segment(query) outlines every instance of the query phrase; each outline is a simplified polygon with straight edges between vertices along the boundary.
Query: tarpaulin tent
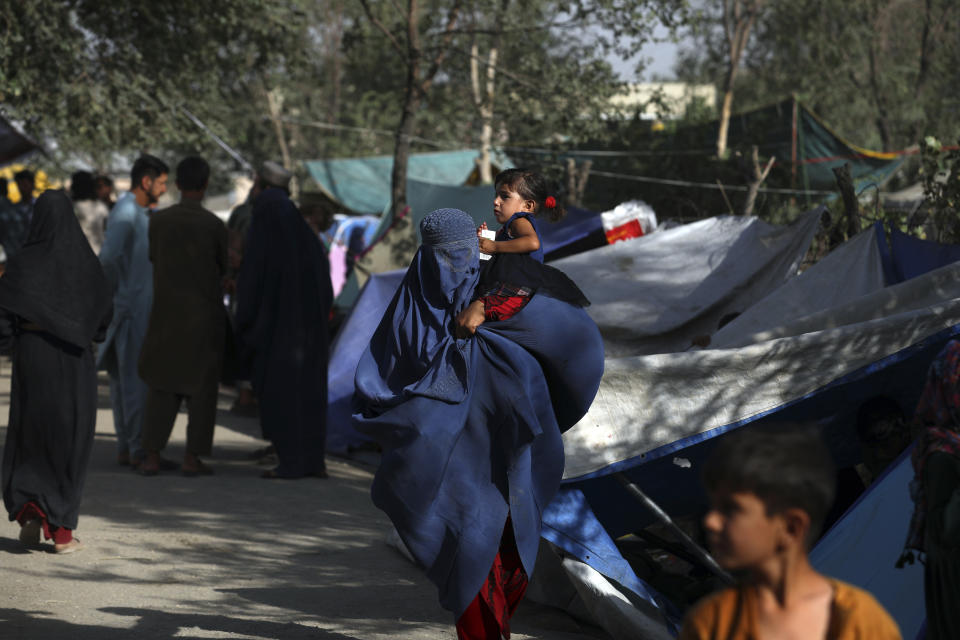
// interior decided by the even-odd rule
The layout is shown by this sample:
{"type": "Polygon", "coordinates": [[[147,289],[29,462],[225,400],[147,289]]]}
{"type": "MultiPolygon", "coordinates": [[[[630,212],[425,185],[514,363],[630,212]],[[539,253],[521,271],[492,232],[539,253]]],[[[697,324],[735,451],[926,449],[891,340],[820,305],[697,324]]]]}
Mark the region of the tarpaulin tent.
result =
{"type": "MultiPolygon", "coordinates": [[[[356,213],[381,214],[391,203],[391,177],[393,166],[393,156],[369,156],[353,158],[338,158],[306,161],[305,165],[310,175],[330,198],[356,213]]],[[[408,159],[408,180],[451,186],[460,186],[466,184],[477,165],[480,151],[473,149],[452,151],[411,154],[408,159]]],[[[494,165],[504,167],[509,165],[509,160],[502,155],[494,154],[492,161],[494,165]]]]}
{"type": "Polygon", "coordinates": [[[652,460],[684,448],[691,440],[709,439],[708,433],[747,421],[822,388],[830,382],[917,343],[960,322],[960,265],[950,265],[909,281],[880,290],[834,308],[802,317],[754,336],[759,341],[738,348],[668,353],[608,360],[598,396],[583,420],[565,434],[566,458],[565,477],[574,478],[595,473],[610,466],[652,460]]]}
{"type": "Polygon", "coordinates": [[[886,284],[881,256],[884,240],[882,226],[873,225],[849,241],[840,246],[796,277],[789,280],[720,329],[711,337],[710,348],[716,349],[747,345],[759,341],[754,335],[763,331],[787,324],[794,319],[841,305],[849,301],[882,289],[886,284]]]}
{"type": "Polygon", "coordinates": [[[39,149],[38,145],[22,133],[0,114],[0,165],[5,165],[11,163],[27,154],[39,149]]]}
{"type": "Polygon", "coordinates": [[[454,208],[461,209],[470,214],[478,226],[484,222],[495,229],[497,225],[493,212],[494,188],[488,185],[474,187],[446,185],[409,180],[407,192],[408,208],[398,216],[388,208],[383,213],[372,243],[356,261],[347,283],[335,302],[336,306],[347,309],[352,305],[369,275],[407,267],[420,244],[419,223],[431,211],[441,208],[454,208]]]}
{"type": "Polygon", "coordinates": [[[814,567],[838,579],[858,585],[872,593],[897,622],[905,639],[917,638],[925,617],[923,564],[917,562],[898,569],[895,565],[905,543],[913,505],[909,488],[913,473],[910,457],[912,449],[908,449],[893,466],[878,478],[817,543],[811,552],[810,559],[814,567]]]}
{"type": "Polygon", "coordinates": [[[934,269],[960,260],[960,245],[954,245],[942,244],[914,237],[904,233],[898,229],[894,228],[890,230],[890,243],[889,252],[884,255],[884,265],[889,283],[902,282],[934,269]]]}
{"type": "MultiPolygon", "coordinates": [[[[632,501],[612,475],[622,472],[672,514],[695,514],[706,506],[700,483],[701,465],[719,436],[745,424],[802,421],[818,423],[839,467],[851,466],[859,461],[860,451],[853,427],[858,406],[876,395],[887,395],[909,412],[918,398],[929,362],[946,341],[960,334],[960,265],[952,265],[758,333],[742,347],[608,360],[599,396],[587,416],[564,436],[566,457],[565,480],[560,496],[544,512],[544,537],[629,590],[636,579],[612,540],[650,524],[653,518],[632,501]]],[[[833,527],[827,545],[845,545],[846,553],[832,552],[815,557],[821,570],[863,587],[871,588],[880,577],[897,580],[891,569],[904,540],[903,527],[870,530],[870,540],[862,539],[881,499],[862,499],[833,527]],[[883,558],[888,564],[873,566],[863,557],[883,558]]],[[[902,580],[874,592],[909,637],[915,637],[923,593],[899,602],[905,585],[915,584],[916,575],[904,574],[902,580]]],[[[891,518],[890,509],[900,509],[904,524],[911,510],[898,492],[894,508],[884,502],[884,517],[891,518]]],[[[865,258],[858,270],[876,272],[876,256],[860,251],[865,258]]],[[[650,595],[645,586],[639,595],[650,595]]],[[[840,253],[858,253],[849,248],[840,253]]]]}
{"type": "Polygon", "coordinates": [[[361,354],[370,341],[385,311],[405,275],[405,269],[372,275],[367,281],[354,306],[344,321],[331,346],[328,370],[328,401],[327,450],[332,453],[345,454],[351,449],[370,440],[366,437],[353,430],[351,426],[352,401],[355,371],[361,354]]]}
{"type": "Polygon", "coordinates": [[[819,209],[805,214],[788,227],[772,225],[756,218],[724,216],[708,219],[600,248],[553,262],[577,283],[591,301],[588,312],[600,327],[608,357],[680,351],[690,346],[692,338],[716,331],[718,322],[725,314],[743,311],[765,295],[795,275],[818,227],[821,214],[819,209]]]}

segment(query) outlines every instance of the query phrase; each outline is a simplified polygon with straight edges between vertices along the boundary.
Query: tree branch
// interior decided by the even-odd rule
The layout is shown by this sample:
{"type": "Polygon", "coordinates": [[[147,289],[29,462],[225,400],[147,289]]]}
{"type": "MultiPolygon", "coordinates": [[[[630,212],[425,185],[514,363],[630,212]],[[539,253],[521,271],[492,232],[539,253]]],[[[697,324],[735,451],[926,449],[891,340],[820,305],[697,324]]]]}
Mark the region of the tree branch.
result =
{"type": "Polygon", "coordinates": [[[405,62],[408,58],[408,51],[404,49],[400,43],[391,32],[379,19],[375,17],[369,5],[369,0],[359,0],[369,20],[386,36],[393,47],[405,62]]]}
{"type": "Polygon", "coordinates": [[[453,32],[457,23],[462,5],[462,0],[457,0],[448,15],[447,23],[443,35],[441,48],[431,62],[430,67],[421,85],[421,91],[425,94],[429,89],[444,59],[451,49],[451,44],[453,37],[453,32]]]}

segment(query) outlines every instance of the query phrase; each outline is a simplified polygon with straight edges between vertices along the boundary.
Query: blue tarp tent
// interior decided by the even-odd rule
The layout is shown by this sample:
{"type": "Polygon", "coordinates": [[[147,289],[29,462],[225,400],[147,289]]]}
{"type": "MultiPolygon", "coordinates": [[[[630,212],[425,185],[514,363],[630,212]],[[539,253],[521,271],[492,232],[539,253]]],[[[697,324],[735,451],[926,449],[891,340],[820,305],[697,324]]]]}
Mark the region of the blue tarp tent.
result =
{"type": "Polygon", "coordinates": [[[864,493],[817,543],[810,555],[811,561],[817,569],[846,582],[854,583],[872,593],[899,624],[904,639],[916,638],[925,618],[923,565],[917,563],[898,569],[895,564],[903,548],[913,507],[909,492],[909,484],[913,477],[909,448],[893,466],[864,493]]]}
{"type": "MultiPolygon", "coordinates": [[[[545,512],[544,538],[628,588],[636,576],[620,577],[626,568],[618,549],[610,541],[649,525],[654,519],[629,496],[612,474],[622,472],[671,514],[699,517],[707,503],[699,481],[701,465],[722,435],[743,425],[801,422],[817,423],[840,468],[860,462],[860,449],[853,427],[858,406],[876,395],[887,395],[910,414],[920,393],[930,361],[946,341],[960,335],[960,264],[952,264],[894,286],[882,288],[852,301],[767,329],[765,341],[720,349],[608,360],[601,392],[587,416],[564,436],[567,464],[563,493],[545,512]],[[595,536],[596,521],[602,524],[605,535],[595,536]]],[[[916,573],[893,571],[911,509],[902,486],[897,491],[859,500],[824,538],[827,550],[846,545],[846,552],[823,552],[816,558],[822,571],[873,591],[894,616],[906,637],[915,638],[923,610],[922,590],[911,590],[916,573]],[[902,527],[870,527],[871,511],[882,502],[885,518],[901,517],[902,527]],[[878,579],[891,582],[882,589],[872,588],[878,579]]],[[[872,491],[886,492],[883,483],[872,491]]]]}
{"type": "MultiPolygon", "coordinates": [[[[884,247],[884,269],[889,284],[899,283],[960,260],[960,245],[948,245],[914,237],[904,233],[898,229],[891,228],[889,248],[884,247]]],[[[874,224],[882,230],[882,224],[878,222],[874,224]]]]}
{"type": "Polygon", "coordinates": [[[351,404],[354,391],[354,377],[360,355],[371,339],[389,303],[405,275],[404,269],[370,276],[354,307],[346,318],[331,346],[331,353],[328,368],[328,407],[327,450],[332,453],[347,454],[351,448],[370,441],[351,428],[351,404]]]}
{"type": "Polygon", "coordinates": [[[607,245],[601,214],[576,207],[568,207],[565,216],[557,222],[552,222],[544,220],[540,225],[545,260],[550,261],[555,257],[566,256],[607,245]]]}

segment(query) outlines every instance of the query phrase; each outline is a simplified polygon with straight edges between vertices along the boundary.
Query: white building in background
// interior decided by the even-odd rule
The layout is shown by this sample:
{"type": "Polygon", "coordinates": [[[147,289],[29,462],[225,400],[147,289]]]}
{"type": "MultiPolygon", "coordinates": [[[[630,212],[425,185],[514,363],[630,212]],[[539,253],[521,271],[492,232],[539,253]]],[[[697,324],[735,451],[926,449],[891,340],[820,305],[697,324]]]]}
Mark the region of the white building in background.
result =
{"type": "Polygon", "coordinates": [[[618,115],[626,115],[631,116],[639,110],[640,117],[645,120],[674,119],[681,117],[689,106],[696,100],[701,101],[705,107],[712,109],[716,107],[716,90],[713,84],[701,84],[693,85],[681,82],[652,82],[631,84],[625,92],[615,95],[611,99],[611,103],[618,115]]]}

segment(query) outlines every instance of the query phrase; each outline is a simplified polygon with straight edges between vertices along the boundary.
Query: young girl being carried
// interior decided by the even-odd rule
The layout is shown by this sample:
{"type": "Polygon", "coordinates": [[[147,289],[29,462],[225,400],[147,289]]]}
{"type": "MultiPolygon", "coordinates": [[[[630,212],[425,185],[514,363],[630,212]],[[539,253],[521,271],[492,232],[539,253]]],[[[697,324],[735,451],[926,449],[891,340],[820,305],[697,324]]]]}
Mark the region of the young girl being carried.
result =
{"type": "MultiPolygon", "coordinates": [[[[495,182],[494,216],[502,226],[497,232],[495,240],[480,237],[480,252],[487,254],[526,254],[542,264],[544,255],[536,217],[546,212],[552,222],[561,219],[565,213],[563,207],[551,193],[549,182],[543,175],[530,169],[516,168],[506,170],[497,175],[495,182]]],[[[487,229],[485,222],[478,230],[478,235],[487,229]]]]}
{"type": "Polygon", "coordinates": [[[573,282],[558,270],[543,264],[544,255],[537,218],[546,212],[551,221],[559,220],[565,213],[548,180],[542,173],[529,169],[515,168],[506,170],[497,175],[495,182],[494,216],[501,226],[493,240],[482,236],[487,227],[484,223],[477,229],[480,253],[493,256],[481,265],[481,274],[472,303],[458,316],[458,332],[463,338],[473,334],[483,321],[508,319],[521,310],[536,292],[540,292],[581,307],[587,306],[589,302],[573,282]]]}

